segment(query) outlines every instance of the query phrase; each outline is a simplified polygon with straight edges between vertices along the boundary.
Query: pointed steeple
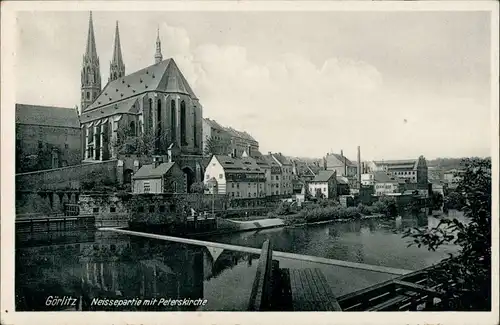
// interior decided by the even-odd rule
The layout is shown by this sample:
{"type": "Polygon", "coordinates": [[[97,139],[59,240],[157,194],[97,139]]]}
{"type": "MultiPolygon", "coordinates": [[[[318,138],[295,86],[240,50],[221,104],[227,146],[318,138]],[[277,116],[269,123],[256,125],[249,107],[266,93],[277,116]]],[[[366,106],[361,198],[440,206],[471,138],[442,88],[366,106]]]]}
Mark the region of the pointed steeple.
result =
{"type": "Polygon", "coordinates": [[[110,64],[110,72],[109,81],[112,81],[122,77],[125,75],[125,66],[123,60],[121,49],[120,38],[119,33],[118,20],[116,23],[115,37],[113,54],[112,58],[112,62],[110,64]]]}
{"type": "Polygon", "coordinates": [[[101,89],[101,78],[99,60],[97,53],[93,26],[92,13],[90,11],[88,33],[85,53],[83,57],[83,61],[81,75],[81,105],[80,114],[95,100],[100,93],[101,89]]]}
{"type": "Polygon", "coordinates": [[[155,61],[155,65],[163,60],[163,57],[161,51],[161,43],[159,33],[159,28],[158,26],[157,35],[156,44],[155,61]]]}
{"type": "Polygon", "coordinates": [[[85,56],[89,58],[96,59],[97,59],[97,55],[95,39],[93,25],[92,12],[90,12],[89,23],[88,33],[86,49],[85,56]]]}

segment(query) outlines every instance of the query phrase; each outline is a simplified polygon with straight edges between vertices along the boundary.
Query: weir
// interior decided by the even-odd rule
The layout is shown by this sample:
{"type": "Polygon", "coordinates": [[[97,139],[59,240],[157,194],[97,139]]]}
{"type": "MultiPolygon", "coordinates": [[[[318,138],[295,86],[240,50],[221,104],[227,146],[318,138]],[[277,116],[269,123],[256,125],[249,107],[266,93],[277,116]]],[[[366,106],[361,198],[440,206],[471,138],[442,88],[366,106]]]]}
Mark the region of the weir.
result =
{"type": "MultiPolygon", "coordinates": [[[[291,259],[323,264],[343,267],[381,273],[399,275],[405,275],[415,271],[380,266],[332,259],[331,259],[307,255],[283,252],[273,250],[273,256],[275,257],[291,259]]],[[[183,243],[192,245],[203,246],[209,248],[216,248],[261,255],[261,249],[257,248],[242,246],[220,243],[184,238],[162,235],[140,232],[116,228],[99,228],[100,231],[110,231],[127,235],[137,236],[162,240],[183,243]]]]}

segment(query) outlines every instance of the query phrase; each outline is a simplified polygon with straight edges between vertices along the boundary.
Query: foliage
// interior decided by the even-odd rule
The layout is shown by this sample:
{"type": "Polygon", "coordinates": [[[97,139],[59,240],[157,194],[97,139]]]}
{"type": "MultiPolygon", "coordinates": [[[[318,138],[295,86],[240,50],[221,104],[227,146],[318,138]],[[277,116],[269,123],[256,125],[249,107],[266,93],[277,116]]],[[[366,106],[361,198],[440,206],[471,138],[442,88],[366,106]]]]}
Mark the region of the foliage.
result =
{"type": "Polygon", "coordinates": [[[155,154],[167,154],[168,130],[163,130],[158,134],[154,134],[153,130],[147,130],[138,134],[136,134],[131,130],[127,128],[119,128],[117,131],[117,135],[115,140],[111,141],[113,147],[115,147],[118,152],[124,154],[135,154],[139,156],[143,155],[148,156],[155,154]],[[158,149],[156,149],[156,145],[158,142],[158,149]]]}
{"type": "Polygon", "coordinates": [[[281,216],[291,214],[291,208],[290,203],[286,202],[281,202],[276,209],[274,213],[279,216],[281,216]]]}
{"type": "Polygon", "coordinates": [[[460,249],[457,256],[433,270],[429,276],[430,284],[443,284],[442,290],[445,296],[443,309],[460,311],[465,310],[479,310],[483,311],[491,309],[491,160],[473,158],[462,161],[466,171],[458,186],[457,193],[463,193],[465,204],[463,208],[464,215],[469,222],[463,222],[455,218],[443,218],[436,227],[429,229],[423,229],[415,228],[407,230],[404,236],[414,239],[412,245],[424,246],[433,251],[442,245],[450,243],[458,245],[460,249]]]}
{"type": "Polygon", "coordinates": [[[452,209],[461,211],[466,205],[465,198],[458,190],[458,188],[457,187],[457,191],[450,192],[444,199],[444,205],[445,203],[447,209],[452,209]]]}
{"type": "Polygon", "coordinates": [[[197,193],[201,194],[205,193],[206,187],[204,183],[202,182],[196,182],[191,185],[190,192],[193,193],[197,193]]]}
{"type": "Polygon", "coordinates": [[[432,192],[430,199],[431,201],[431,205],[433,210],[440,210],[444,202],[444,199],[442,194],[438,192],[434,191],[435,192],[432,192]]]}
{"type": "Polygon", "coordinates": [[[220,152],[219,152],[217,140],[213,137],[206,137],[205,145],[204,150],[204,155],[208,157],[215,155],[224,154],[220,152]]]}

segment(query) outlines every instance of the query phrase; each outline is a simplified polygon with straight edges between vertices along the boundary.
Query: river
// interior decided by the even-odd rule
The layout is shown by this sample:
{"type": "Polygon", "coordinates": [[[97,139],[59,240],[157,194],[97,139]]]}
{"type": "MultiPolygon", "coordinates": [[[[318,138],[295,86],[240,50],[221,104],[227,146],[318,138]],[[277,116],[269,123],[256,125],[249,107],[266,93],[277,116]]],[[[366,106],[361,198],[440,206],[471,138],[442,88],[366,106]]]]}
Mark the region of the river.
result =
{"type": "MultiPolygon", "coordinates": [[[[179,298],[206,299],[205,306],[140,306],[114,307],[92,306],[91,310],[177,310],[182,311],[195,310],[242,311],[246,309],[259,255],[230,251],[214,252],[202,247],[100,231],[74,231],[63,233],[45,233],[17,235],[16,248],[15,285],[16,289],[16,311],[73,309],[72,306],[47,306],[47,296],[60,296],[83,297],[89,301],[93,298],[126,299],[179,298]]],[[[294,228],[280,228],[207,237],[203,240],[260,248],[264,240],[271,238],[274,250],[409,270],[417,270],[435,263],[457,251],[457,247],[447,244],[434,253],[424,248],[407,247],[409,240],[401,237],[403,230],[408,227],[435,226],[439,219],[425,216],[409,216],[395,220],[372,219],[294,228]]],[[[280,267],[296,268],[313,267],[320,268],[329,282],[334,293],[338,296],[390,279],[393,275],[279,258],[280,267]]]]}

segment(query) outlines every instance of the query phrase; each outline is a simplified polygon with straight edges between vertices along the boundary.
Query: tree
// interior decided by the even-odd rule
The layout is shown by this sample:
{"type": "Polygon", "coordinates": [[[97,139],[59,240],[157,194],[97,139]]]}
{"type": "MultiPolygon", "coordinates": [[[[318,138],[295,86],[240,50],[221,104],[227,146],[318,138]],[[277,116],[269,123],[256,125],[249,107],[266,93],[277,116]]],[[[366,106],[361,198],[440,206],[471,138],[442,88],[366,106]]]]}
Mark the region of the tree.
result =
{"type": "Polygon", "coordinates": [[[162,130],[156,134],[154,134],[153,130],[146,130],[136,135],[132,130],[126,128],[124,129],[118,129],[116,139],[111,142],[112,146],[120,153],[125,154],[133,154],[149,156],[155,154],[167,154],[169,130],[162,130]]]}
{"type": "Polygon", "coordinates": [[[218,147],[217,140],[213,137],[208,137],[207,135],[206,139],[206,143],[204,149],[204,155],[207,156],[217,155],[222,154],[219,149],[218,147]]]}
{"type": "Polygon", "coordinates": [[[468,222],[463,222],[455,218],[443,218],[436,227],[429,229],[423,229],[415,228],[407,230],[404,236],[414,239],[410,245],[424,246],[433,251],[443,244],[454,243],[460,247],[458,254],[454,257],[433,270],[429,274],[428,280],[430,285],[441,284],[441,289],[444,295],[442,309],[461,311],[466,310],[486,311],[491,309],[491,161],[487,159],[471,158],[473,159],[464,159],[465,172],[462,179],[458,185],[457,193],[463,193],[465,201],[463,212],[468,222]]]}
{"type": "Polygon", "coordinates": [[[190,189],[191,193],[198,193],[202,194],[205,193],[206,187],[204,183],[202,182],[197,182],[192,184],[190,189]]]}
{"type": "Polygon", "coordinates": [[[441,193],[434,191],[433,191],[430,198],[431,204],[433,210],[440,210],[442,206],[444,201],[443,196],[441,193]]]}
{"type": "Polygon", "coordinates": [[[464,197],[457,188],[457,191],[450,192],[446,197],[444,200],[445,206],[446,204],[447,209],[462,210],[462,209],[465,205],[465,199],[464,197]]]}

